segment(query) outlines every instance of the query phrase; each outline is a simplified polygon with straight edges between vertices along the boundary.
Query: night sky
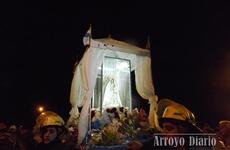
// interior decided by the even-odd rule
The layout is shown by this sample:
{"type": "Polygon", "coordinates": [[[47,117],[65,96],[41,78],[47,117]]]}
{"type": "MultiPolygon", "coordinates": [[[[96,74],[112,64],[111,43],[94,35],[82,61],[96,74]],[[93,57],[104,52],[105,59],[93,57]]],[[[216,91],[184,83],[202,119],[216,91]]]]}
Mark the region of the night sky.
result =
{"type": "Polygon", "coordinates": [[[174,100],[183,104],[193,111],[200,123],[207,122],[214,125],[221,119],[230,119],[229,103],[230,95],[230,3],[219,2],[199,1],[186,2],[182,1],[147,2],[141,1],[143,3],[129,2],[121,3],[114,1],[105,3],[101,2],[57,1],[41,1],[37,2],[25,1],[24,3],[16,2],[15,3],[9,2],[1,10],[1,18],[0,39],[1,43],[0,68],[0,95],[1,101],[0,120],[9,123],[25,124],[31,126],[36,116],[35,109],[38,103],[45,105],[47,109],[55,111],[61,115],[67,120],[70,109],[69,97],[74,63],[82,57],[84,50],[82,39],[90,24],[92,25],[93,38],[102,38],[106,37],[110,34],[112,38],[125,41],[130,42],[144,48],[148,35],[151,40],[152,70],[155,89],[159,98],[169,98],[174,100]]]}

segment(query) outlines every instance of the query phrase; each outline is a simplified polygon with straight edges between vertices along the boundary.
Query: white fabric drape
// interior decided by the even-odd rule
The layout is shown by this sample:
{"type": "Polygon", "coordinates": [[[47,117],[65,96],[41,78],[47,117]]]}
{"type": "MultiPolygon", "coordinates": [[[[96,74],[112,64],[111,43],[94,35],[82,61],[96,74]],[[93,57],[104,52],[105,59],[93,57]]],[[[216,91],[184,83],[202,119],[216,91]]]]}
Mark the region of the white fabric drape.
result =
{"type": "Polygon", "coordinates": [[[72,83],[70,101],[73,107],[69,115],[73,115],[77,114],[78,109],[76,108],[79,106],[83,106],[80,115],[78,127],[79,134],[78,135],[78,143],[82,143],[83,139],[84,139],[88,129],[88,114],[92,96],[93,94],[93,90],[95,86],[98,68],[102,63],[104,55],[104,50],[99,50],[96,48],[89,48],[85,53],[75,72],[74,77],[72,83]]]}
{"type": "Polygon", "coordinates": [[[118,73],[120,74],[119,76],[121,77],[119,81],[119,86],[118,84],[119,88],[118,87],[119,91],[119,95],[121,99],[123,105],[126,105],[127,102],[125,101],[130,99],[130,94],[128,94],[130,89],[130,76],[128,75],[131,75],[125,72],[121,72],[123,73],[118,73]]]}
{"type": "Polygon", "coordinates": [[[146,56],[136,56],[136,62],[135,75],[135,79],[136,87],[137,91],[142,98],[147,99],[148,99],[150,104],[149,117],[149,121],[152,128],[159,128],[156,111],[157,111],[157,97],[155,94],[154,88],[152,80],[151,63],[151,58],[146,56]]]}

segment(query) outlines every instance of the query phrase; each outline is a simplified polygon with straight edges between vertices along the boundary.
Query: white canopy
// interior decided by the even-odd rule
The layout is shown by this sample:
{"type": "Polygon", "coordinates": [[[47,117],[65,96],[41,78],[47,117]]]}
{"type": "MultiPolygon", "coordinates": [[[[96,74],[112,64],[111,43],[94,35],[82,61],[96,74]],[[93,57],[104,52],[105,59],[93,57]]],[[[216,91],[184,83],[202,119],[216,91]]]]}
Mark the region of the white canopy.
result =
{"type": "Polygon", "coordinates": [[[149,118],[150,124],[152,128],[158,127],[156,113],[157,97],[155,94],[154,88],[152,80],[151,65],[150,51],[146,49],[143,49],[127,43],[115,40],[111,38],[106,38],[104,39],[91,39],[89,47],[86,50],[83,57],[79,63],[76,67],[71,87],[70,100],[72,107],[70,114],[70,119],[80,115],[78,127],[78,144],[82,143],[83,140],[86,135],[88,128],[88,117],[91,100],[96,82],[98,68],[102,65],[104,56],[123,58],[124,59],[129,59],[131,63],[131,70],[135,72],[135,82],[137,90],[141,97],[150,101],[150,107],[149,118]],[[82,107],[81,113],[78,112],[78,107],[82,107]]]}

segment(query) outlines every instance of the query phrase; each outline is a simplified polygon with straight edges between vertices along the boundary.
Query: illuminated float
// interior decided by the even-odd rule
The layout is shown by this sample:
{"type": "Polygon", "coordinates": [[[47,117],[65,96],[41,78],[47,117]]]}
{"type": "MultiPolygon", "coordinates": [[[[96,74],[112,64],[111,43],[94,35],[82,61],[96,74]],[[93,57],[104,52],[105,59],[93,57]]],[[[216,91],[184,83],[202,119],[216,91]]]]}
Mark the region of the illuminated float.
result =
{"type": "Polygon", "coordinates": [[[114,146],[125,143],[126,139],[131,137],[136,134],[136,130],[140,127],[136,123],[142,123],[142,126],[154,128],[158,128],[156,113],[157,96],[155,94],[152,79],[150,50],[141,48],[127,43],[110,38],[96,39],[91,39],[91,26],[83,40],[85,46],[87,47],[81,60],[76,66],[71,87],[70,100],[72,107],[70,114],[69,123],[76,124],[78,131],[77,142],[79,144],[83,143],[99,145],[112,145],[114,146]],[[149,113],[147,116],[143,109],[140,110],[133,108],[132,104],[131,85],[131,72],[134,72],[135,76],[135,83],[138,94],[144,99],[148,99],[150,106],[149,113]],[[103,136],[108,136],[103,140],[103,136]],[[148,125],[145,124],[146,121],[148,125]]]}

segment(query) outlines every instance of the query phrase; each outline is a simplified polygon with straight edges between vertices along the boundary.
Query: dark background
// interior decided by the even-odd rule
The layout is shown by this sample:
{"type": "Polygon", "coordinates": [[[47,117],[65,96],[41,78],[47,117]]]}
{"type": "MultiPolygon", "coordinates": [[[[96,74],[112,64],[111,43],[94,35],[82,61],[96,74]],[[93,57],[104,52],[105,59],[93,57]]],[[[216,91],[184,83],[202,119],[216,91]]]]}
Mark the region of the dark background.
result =
{"type": "Polygon", "coordinates": [[[0,100],[1,98],[0,120],[9,123],[24,124],[29,126],[33,126],[36,115],[35,107],[39,104],[43,104],[49,110],[57,111],[67,121],[70,108],[69,98],[71,82],[73,75],[73,71],[74,63],[81,58],[84,52],[84,47],[81,40],[91,23],[92,25],[93,38],[104,38],[111,34],[112,38],[125,41],[130,42],[144,48],[149,35],[151,41],[152,69],[156,94],[161,98],[170,98],[185,105],[193,111],[200,123],[208,122],[214,126],[220,119],[230,119],[229,103],[230,95],[230,26],[229,3],[205,1],[164,1],[140,2],[128,1],[122,2],[116,1],[98,2],[62,1],[35,1],[14,2],[10,1],[3,4],[1,10],[0,46],[1,51],[0,60],[0,100]]]}

